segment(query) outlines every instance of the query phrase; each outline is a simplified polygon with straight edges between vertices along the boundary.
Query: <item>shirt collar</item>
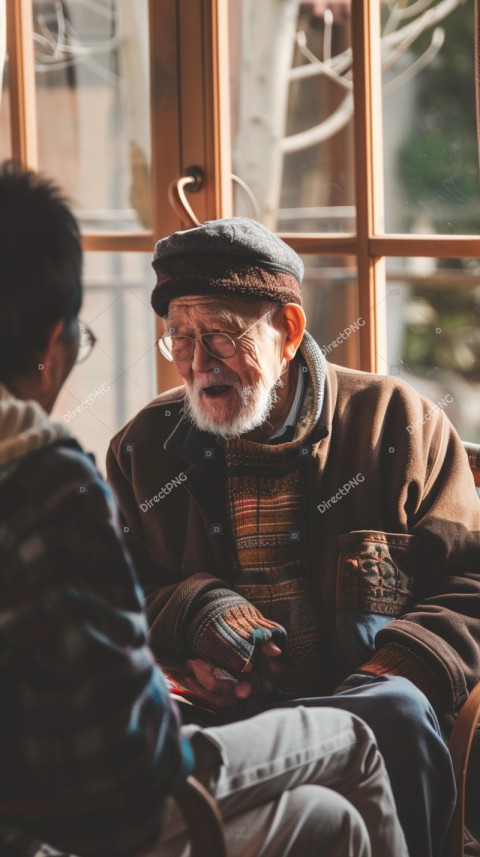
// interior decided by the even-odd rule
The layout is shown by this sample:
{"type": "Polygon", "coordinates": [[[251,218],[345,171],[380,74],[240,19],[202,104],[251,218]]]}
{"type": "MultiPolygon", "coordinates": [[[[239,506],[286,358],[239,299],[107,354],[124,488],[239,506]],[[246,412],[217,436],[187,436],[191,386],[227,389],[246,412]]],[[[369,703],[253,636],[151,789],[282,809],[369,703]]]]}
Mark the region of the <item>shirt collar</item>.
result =
{"type": "Polygon", "coordinates": [[[300,357],[298,363],[297,381],[295,393],[290,409],[285,420],[270,437],[268,442],[271,442],[281,437],[291,427],[295,426],[303,403],[305,388],[305,383],[306,367],[300,357]]]}

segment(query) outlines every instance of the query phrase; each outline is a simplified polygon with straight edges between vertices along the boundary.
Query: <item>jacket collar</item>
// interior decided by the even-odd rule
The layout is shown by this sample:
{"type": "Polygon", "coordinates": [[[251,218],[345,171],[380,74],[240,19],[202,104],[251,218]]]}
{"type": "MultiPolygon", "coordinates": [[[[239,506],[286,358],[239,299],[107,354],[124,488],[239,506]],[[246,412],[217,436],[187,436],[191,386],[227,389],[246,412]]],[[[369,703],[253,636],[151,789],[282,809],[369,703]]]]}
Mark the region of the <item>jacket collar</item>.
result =
{"type": "Polygon", "coordinates": [[[225,514],[225,493],[223,444],[222,440],[206,432],[199,430],[183,415],[164,444],[164,449],[184,460],[190,465],[186,472],[188,479],[185,484],[187,491],[200,500],[203,510],[212,526],[218,526],[223,527],[225,514]]]}
{"type": "Polygon", "coordinates": [[[204,431],[199,430],[183,413],[181,418],[170,435],[165,442],[164,449],[188,462],[191,465],[200,463],[202,461],[208,462],[215,459],[224,447],[224,442],[220,439],[204,431]]]}

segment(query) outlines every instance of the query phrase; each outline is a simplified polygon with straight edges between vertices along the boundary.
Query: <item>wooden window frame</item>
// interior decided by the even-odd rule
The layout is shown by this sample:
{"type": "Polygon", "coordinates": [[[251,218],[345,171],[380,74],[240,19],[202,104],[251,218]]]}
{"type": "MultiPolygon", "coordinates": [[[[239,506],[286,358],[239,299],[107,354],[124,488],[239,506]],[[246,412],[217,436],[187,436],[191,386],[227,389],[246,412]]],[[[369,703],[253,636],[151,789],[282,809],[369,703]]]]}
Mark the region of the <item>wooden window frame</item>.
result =
{"type": "MultiPolygon", "coordinates": [[[[153,225],[151,233],[82,233],[85,251],[151,252],[155,239],[185,226],[167,203],[168,187],[191,165],[201,166],[205,176],[204,187],[195,195],[194,208],[200,221],[230,215],[232,210],[229,124],[228,59],[228,4],[221,0],[149,0],[151,124],[152,160],[151,172],[153,225]]],[[[386,257],[480,258],[480,237],[468,236],[386,234],[383,228],[384,218],[382,152],[382,136],[379,6],[369,0],[351,0],[351,18],[354,88],[355,181],[356,233],[282,234],[282,238],[301,254],[348,256],[355,260],[358,273],[358,313],[368,322],[359,330],[360,353],[358,369],[385,372],[386,336],[386,257]]],[[[32,8],[31,0],[7,0],[7,33],[11,120],[11,155],[32,168],[37,168],[36,116],[32,8]]],[[[158,360],[159,389],[178,381],[177,372],[158,360]]]]}

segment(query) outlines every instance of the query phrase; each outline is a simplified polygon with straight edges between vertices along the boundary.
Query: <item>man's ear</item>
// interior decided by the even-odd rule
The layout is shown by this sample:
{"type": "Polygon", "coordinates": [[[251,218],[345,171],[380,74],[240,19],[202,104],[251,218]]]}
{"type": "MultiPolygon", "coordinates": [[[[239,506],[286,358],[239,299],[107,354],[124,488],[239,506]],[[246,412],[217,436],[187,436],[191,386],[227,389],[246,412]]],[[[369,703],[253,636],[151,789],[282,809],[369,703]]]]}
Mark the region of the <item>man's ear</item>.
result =
{"type": "Polygon", "coordinates": [[[291,303],[287,303],[283,308],[282,326],[286,334],[282,355],[288,362],[294,358],[297,351],[303,338],[306,324],[306,318],[302,307],[297,304],[291,303]]]}
{"type": "Polygon", "coordinates": [[[58,372],[62,370],[61,362],[58,358],[58,353],[61,337],[64,327],[64,320],[59,320],[52,329],[49,335],[45,349],[39,363],[39,381],[41,390],[50,390],[56,383],[58,372]]]}

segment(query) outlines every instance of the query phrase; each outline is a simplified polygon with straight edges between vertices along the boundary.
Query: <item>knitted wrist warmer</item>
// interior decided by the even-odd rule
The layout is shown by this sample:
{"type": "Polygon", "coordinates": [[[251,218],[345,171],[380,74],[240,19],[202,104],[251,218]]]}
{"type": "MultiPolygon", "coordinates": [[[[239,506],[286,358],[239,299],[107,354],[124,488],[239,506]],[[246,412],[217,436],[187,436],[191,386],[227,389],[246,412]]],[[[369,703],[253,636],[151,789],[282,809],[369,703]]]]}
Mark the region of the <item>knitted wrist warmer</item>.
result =
{"type": "Polygon", "coordinates": [[[196,610],[187,632],[187,638],[193,652],[197,656],[218,664],[234,673],[241,673],[252,658],[256,645],[271,640],[285,652],[287,640],[286,632],[283,627],[267,619],[248,601],[230,590],[224,589],[210,589],[201,593],[195,601],[196,610]]]}
{"type": "Polygon", "coordinates": [[[420,658],[404,646],[392,643],[388,643],[380,648],[367,663],[360,667],[357,672],[373,676],[385,674],[402,676],[410,680],[423,692],[437,712],[441,712],[445,707],[445,702],[442,703],[442,690],[434,674],[420,658]]]}

